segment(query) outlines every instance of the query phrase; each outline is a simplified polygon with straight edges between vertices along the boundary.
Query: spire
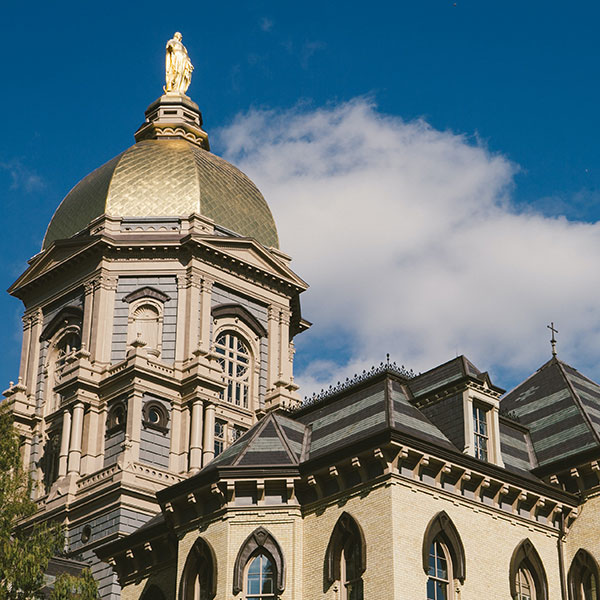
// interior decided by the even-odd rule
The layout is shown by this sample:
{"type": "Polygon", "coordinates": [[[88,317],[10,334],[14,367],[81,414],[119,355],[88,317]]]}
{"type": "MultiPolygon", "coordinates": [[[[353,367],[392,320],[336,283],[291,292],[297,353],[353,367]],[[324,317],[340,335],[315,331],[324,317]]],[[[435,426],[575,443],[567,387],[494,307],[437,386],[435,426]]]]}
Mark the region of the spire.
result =
{"type": "Polygon", "coordinates": [[[152,103],[145,111],[146,120],[135,133],[136,142],[153,139],[184,139],[206,150],[210,150],[208,135],[202,128],[202,115],[197,104],[185,94],[190,84],[193,67],[185,46],[181,43],[182,37],[180,33],[176,32],[171,40],[166,44],[165,94],[152,103]]]}

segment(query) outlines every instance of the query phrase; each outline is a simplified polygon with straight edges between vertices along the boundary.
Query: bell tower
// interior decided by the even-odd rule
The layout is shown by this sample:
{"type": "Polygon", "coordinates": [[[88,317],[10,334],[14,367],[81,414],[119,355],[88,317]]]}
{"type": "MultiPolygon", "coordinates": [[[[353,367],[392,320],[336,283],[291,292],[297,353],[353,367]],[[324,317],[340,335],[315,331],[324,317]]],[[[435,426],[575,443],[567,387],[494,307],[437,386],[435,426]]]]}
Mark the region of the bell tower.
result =
{"type": "Polygon", "coordinates": [[[300,403],[293,375],[293,337],[311,325],[301,317],[299,295],[308,286],[290,269],[290,257],[280,251],[276,227],[267,203],[249,177],[211,151],[198,106],[186,94],[193,68],[178,34],[167,43],[167,84],[164,95],[149,106],[134,145],[92,172],[75,186],[59,206],[48,227],[41,252],[30,260],[28,268],[8,291],[24,302],[23,342],[18,383],[5,390],[23,441],[23,456],[36,482],[35,494],[39,509],[34,519],[58,519],[66,524],[68,556],[90,562],[103,598],[118,597],[121,591],[110,567],[96,561],[93,548],[132,532],[159,512],[154,493],[199,471],[269,411],[292,409],[300,403]]]}

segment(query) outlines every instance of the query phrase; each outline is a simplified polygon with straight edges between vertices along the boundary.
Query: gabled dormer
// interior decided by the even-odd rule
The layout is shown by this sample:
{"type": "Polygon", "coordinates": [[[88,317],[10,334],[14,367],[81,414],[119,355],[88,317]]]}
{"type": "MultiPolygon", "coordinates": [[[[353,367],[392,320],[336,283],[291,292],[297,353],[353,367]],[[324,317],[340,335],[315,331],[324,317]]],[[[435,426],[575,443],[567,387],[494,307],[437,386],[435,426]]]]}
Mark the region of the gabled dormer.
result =
{"type": "Polygon", "coordinates": [[[487,372],[482,372],[464,356],[460,356],[420,375],[409,381],[407,386],[412,396],[411,400],[448,438],[454,445],[465,453],[481,460],[504,467],[501,450],[499,419],[499,398],[503,390],[493,384],[487,372]]]}

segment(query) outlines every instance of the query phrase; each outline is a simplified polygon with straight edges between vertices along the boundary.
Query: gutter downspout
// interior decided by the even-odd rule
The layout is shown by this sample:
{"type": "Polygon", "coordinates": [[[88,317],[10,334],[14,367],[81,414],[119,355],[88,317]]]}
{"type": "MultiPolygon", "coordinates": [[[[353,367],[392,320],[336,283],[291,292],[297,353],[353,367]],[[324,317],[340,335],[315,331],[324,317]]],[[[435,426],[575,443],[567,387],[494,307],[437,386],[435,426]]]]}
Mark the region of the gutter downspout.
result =
{"type": "Polygon", "coordinates": [[[564,514],[561,513],[560,518],[559,536],[557,542],[558,555],[561,590],[561,596],[562,600],[567,600],[567,591],[565,567],[564,552],[564,546],[566,539],[565,526],[564,528],[565,520],[564,514]]]}

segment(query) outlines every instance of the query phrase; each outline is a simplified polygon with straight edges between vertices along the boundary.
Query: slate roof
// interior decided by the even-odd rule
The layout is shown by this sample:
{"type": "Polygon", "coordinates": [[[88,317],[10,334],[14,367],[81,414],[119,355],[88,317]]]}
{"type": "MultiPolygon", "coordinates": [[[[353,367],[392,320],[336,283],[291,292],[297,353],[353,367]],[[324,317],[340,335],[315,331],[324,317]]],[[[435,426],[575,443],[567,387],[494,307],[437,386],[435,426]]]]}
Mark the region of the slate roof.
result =
{"type": "Polygon", "coordinates": [[[501,409],[514,415],[518,421],[528,427],[533,447],[539,466],[543,468],[568,460],[575,460],[577,456],[597,452],[600,456],[600,386],[581,374],[576,369],[553,357],[525,381],[507,394],[501,401],[501,409]]]}
{"type": "Polygon", "coordinates": [[[301,457],[306,430],[305,426],[289,418],[279,414],[271,413],[242,436],[238,441],[223,452],[210,463],[210,467],[237,466],[298,466],[301,457]]]}

